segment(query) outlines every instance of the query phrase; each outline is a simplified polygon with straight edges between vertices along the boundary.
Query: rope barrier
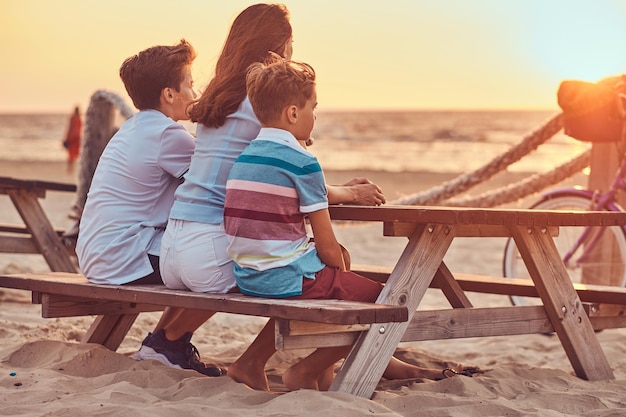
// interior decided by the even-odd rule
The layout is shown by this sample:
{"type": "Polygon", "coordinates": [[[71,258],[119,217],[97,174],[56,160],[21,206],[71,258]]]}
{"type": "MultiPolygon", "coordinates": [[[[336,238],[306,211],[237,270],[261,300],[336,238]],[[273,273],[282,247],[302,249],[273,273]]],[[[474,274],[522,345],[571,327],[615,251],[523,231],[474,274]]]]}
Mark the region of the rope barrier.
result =
{"type": "Polygon", "coordinates": [[[544,143],[563,128],[563,114],[559,113],[545,123],[542,127],[526,136],[520,143],[482,167],[472,172],[460,175],[456,178],[446,182],[442,185],[433,187],[425,191],[402,198],[389,203],[390,204],[409,205],[433,205],[437,204],[463,192],[476,185],[487,180],[510,165],[518,161],[524,156],[535,150],[538,146],[544,143]]]}
{"type": "Polygon", "coordinates": [[[560,182],[574,175],[590,165],[591,154],[591,150],[588,150],[575,158],[544,174],[536,174],[524,180],[517,183],[487,192],[475,197],[468,196],[463,198],[451,199],[439,204],[446,206],[469,207],[495,207],[516,201],[560,182]]]}

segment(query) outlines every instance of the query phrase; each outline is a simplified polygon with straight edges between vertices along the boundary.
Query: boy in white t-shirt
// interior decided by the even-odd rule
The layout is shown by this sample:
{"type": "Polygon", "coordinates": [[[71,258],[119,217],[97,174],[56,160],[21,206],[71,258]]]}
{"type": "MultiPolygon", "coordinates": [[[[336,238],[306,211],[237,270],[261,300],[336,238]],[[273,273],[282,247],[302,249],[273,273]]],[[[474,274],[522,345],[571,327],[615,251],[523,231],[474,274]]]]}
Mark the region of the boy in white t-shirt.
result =
{"type": "MultiPolygon", "coordinates": [[[[140,111],[124,123],[107,145],[97,165],[80,223],[76,250],[80,268],[91,283],[117,285],[162,284],[159,268],[159,257],[161,241],[174,199],[174,193],[188,169],[195,146],[194,137],[176,121],[188,119],[188,106],[196,98],[191,71],[191,65],[196,55],[192,46],[184,40],[177,45],[151,47],[127,59],[120,68],[120,76],[133,103],[140,111]]],[[[205,322],[214,313],[202,311],[166,308],[154,331],[145,338],[135,359],[155,359],[174,367],[195,370],[207,376],[221,376],[223,369],[204,364],[190,341],[195,324],[205,322]]]]}

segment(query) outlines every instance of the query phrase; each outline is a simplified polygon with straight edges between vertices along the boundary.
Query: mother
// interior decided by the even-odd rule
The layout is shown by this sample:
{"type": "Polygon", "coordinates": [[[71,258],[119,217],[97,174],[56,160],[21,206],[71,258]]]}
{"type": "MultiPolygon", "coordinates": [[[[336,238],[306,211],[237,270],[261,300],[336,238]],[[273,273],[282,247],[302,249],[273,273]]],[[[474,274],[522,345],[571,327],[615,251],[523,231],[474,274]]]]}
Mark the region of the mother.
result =
{"type": "MultiPolygon", "coordinates": [[[[256,4],[242,11],[234,21],[216,65],[214,77],[190,112],[191,120],[198,123],[196,146],[184,183],[177,189],[167,228],[162,243],[160,262],[162,278],[167,287],[175,289],[189,289],[193,291],[225,293],[235,288],[233,265],[226,251],[228,243],[223,226],[223,214],[227,178],[235,160],[252,139],[256,137],[261,127],[246,96],[245,75],[250,64],[264,61],[271,51],[287,59],[292,56],[292,32],[287,7],[276,4],[256,4]]],[[[365,179],[355,179],[343,185],[328,187],[329,202],[375,205],[384,204],[385,198],[379,187],[365,179]]],[[[184,331],[192,332],[215,313],[207,312],[204,314],[197,314],[184,331]]],[[[267,389],[267,380],[259,382],[245,381],[254,388],[267,389]]],[[[244,370],[249,364],[238,363],[244,370]]],[[[180,336],[167,334],[168,339],[180,336]]]]}

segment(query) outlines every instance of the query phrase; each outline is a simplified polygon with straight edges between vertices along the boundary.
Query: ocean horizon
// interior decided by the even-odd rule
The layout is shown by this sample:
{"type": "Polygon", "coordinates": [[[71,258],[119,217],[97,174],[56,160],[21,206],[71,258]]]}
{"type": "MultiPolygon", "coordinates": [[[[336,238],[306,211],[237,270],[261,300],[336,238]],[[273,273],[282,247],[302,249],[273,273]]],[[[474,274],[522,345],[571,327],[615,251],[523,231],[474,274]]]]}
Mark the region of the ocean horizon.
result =
{"type": "MultiPolygon", "coordinates": [[[[319,110],[313,136],[316,142],[309,150],[318,157],[324,169],[343,170],[362,169],[395,172],[413,171],[450,172],[466,172],[479,168],[523,140],[525,136],[538,129],[557,114],[558,110],[357,110],[319,110]]],[[[62,144],[70,114],[48,113],[0,113],[0,160],[29,162],[34,161],[62,162],[67,158],[62,144]]],[[[589,146],[559,132],[537,150],[508,169],[514,172],[545,172],[581,153],[589,146]]],[[[195,133],[195,123],[181,122],[190,132],[195,133]]],[[[121,117],[117,124],[124,123],[121,117]]]]}

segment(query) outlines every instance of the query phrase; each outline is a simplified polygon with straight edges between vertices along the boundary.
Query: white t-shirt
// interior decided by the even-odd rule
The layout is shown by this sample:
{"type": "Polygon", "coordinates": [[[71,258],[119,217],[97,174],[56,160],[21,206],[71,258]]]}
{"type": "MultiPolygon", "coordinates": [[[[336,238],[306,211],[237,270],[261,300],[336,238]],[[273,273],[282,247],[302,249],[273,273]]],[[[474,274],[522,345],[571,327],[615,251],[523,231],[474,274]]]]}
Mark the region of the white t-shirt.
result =
{"type": "Polygon", "coordinates": [[[146,276],[153,272],[148,255],[159,255],[162,235],[174,200],[174,193],[188,169],[195,145],[193,136],[181,125],[156,110],[141,111],[124,123],[105,148],[95,172],[81,220],[76,250],[81,270],[91,282],[101,284],[124,284],[146,276]]]}

